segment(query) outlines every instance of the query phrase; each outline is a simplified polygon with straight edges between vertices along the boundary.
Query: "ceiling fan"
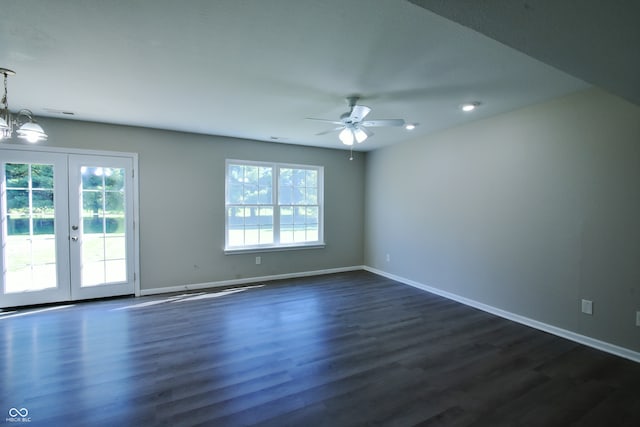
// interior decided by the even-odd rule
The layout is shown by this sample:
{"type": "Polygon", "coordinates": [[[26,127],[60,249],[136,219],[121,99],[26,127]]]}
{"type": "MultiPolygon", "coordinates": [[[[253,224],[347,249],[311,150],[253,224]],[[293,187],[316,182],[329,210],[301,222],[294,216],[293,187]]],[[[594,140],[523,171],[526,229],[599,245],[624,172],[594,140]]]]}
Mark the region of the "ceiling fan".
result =
{"type": "Polygon", "coordinates": [[[338,125],[338,127],[321,132],[315,135],[324,135],[336,131],[340,131],[339,138],[344,145],[351,146],[355,142],[360,143],[364,141],[374,133],[367,128],[372,127],[386,127],[390,126],[395,127],[403,126],[406,122],[402,119],[390,119],[364,120],[367,115],[371,112],[371,108],[366,106],[357,104],[359,97],[355,96],[346,98],[350,111],[342,114],[339,121],[335,121],[315,118],[307,118],[310,120],[320,121],[338,125]]]}

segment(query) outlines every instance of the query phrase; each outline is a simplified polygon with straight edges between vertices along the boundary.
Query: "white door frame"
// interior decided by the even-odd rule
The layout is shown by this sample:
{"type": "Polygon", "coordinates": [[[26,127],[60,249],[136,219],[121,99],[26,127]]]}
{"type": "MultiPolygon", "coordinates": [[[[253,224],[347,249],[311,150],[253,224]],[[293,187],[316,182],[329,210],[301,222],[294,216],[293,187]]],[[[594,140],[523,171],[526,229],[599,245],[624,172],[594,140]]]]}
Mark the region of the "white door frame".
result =
{"type": "MultiPolygon", "coordinates": [[[[140,240],[139,229],[139,191],[138,168],[138,154],[130,152],[121,152],[67,148],[32,146],[27,146],[4,143],[0,143],[0,149],[36,153],[47,153],[63,155],[99,156],[108,157],[119,157],[128,159],[132,162],[131,194],[133,205],[132,220],[133,218],[133,249],[131,254],[132,258],[133,268],[134,296],[141,296],[140,281],[140,257],[139,244],[140,240]]],[[[68,219],[68,205],[65,212],[68,219]]],[[[0,307],[5,306],[0,301],[0,307]]],[[[68,227],[63,232],[67,233],[68,227]]],[[[71,294],[67,299],[71,299],[71,294]]]]}

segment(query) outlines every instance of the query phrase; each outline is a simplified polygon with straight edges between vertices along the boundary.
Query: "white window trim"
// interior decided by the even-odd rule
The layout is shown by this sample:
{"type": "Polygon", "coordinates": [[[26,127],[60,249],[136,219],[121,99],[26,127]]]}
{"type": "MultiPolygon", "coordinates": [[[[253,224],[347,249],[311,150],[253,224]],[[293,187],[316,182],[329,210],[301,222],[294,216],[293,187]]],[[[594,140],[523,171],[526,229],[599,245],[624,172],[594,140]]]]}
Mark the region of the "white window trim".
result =
{"type": "Polygon", "coordinates": [[[312,249],[320,249],[325,247],[324,236],[324,167],[316,165],[287,163],[254,161],[235,159],[226,159],[225,164],[225,241],[223,250],[225,254],[247,253],[281,251],[312,249]],[[228,176],[229,164],[239,164],[272,168],[272,195],[273,199],[271,205],[260,205],[273,208],[273,223],[274,243],[254,245],[239,247],[228,247],[229,231],[229,225],[228,206],[229,195],[228,176]],[[282,168],[305,169],[313,169],[318,171],[318,240],[311,242],[291,243],[283,244],[279,242],[280,236],[279,188],[278,181],[279,173],[282,168]]]}

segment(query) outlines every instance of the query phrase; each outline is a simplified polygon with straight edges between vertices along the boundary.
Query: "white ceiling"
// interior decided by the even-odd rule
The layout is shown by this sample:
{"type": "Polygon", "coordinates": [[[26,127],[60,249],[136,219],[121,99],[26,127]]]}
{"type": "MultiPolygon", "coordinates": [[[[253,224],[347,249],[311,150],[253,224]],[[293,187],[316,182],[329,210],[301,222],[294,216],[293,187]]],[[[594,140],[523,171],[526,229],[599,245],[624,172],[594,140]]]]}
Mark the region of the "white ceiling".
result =
{"type": "Polygon", "coordinates": [[[18,74],[9,78],[9,103],[12,111],[29,107],[36,115],[121,124],[254,139],[344,149],[335,133],[322,136],[314,135],[332,126],[304,119],[308,117],[335,119],[348,109],[344,97],[359,93],[362,103],[374,109],[367,119],[400,118],[420,124],[412,133],[401,128],[374,128],[375,135],[356,148],[362,150],[371,150],[476,119],[501,113],[588,87],[586,83],[511,48],[405,0],[217,0],[124,0],[2,1],[0,17],[0,67],[14,69],[18,74]],[[481,108],[470,114],[461,113],[458,105],[471,101],[482,102],[481,108]]]}

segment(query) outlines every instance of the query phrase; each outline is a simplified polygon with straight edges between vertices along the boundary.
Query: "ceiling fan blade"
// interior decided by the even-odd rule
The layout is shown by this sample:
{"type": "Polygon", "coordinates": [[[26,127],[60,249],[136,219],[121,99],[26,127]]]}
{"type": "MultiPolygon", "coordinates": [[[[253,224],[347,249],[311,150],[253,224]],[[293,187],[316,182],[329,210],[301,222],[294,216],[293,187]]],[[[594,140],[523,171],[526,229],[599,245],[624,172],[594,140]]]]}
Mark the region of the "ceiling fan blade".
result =
{"type": "Polygon", "coordinates": [[[323,135],[340,130],[344,128],[344,126],[339,126],[333,129],[328,130],[315,134],[318,136],[323,135]]]}
{"type": "Polygon", "coordinates": [[[373,127],[399,126],[403,126],[406,122],[402,119],[381,119],[379,120],[371,120],[362,122],[362,125],[373,127]]]}
{"type": "Polygon", "coordinates": [[[363,120],[370,112],[371,108],[361,105],[355,105],[353,107],[349,117],[353,122],[359,122],[363,120]]]}
{"type": "Polygon", "coordinates": [[[307,120],[321,121],[322,122],[334,124],[344,124],[340,121],[330,120],[325,119],[313,118],[304,118],[307,120]]]}

